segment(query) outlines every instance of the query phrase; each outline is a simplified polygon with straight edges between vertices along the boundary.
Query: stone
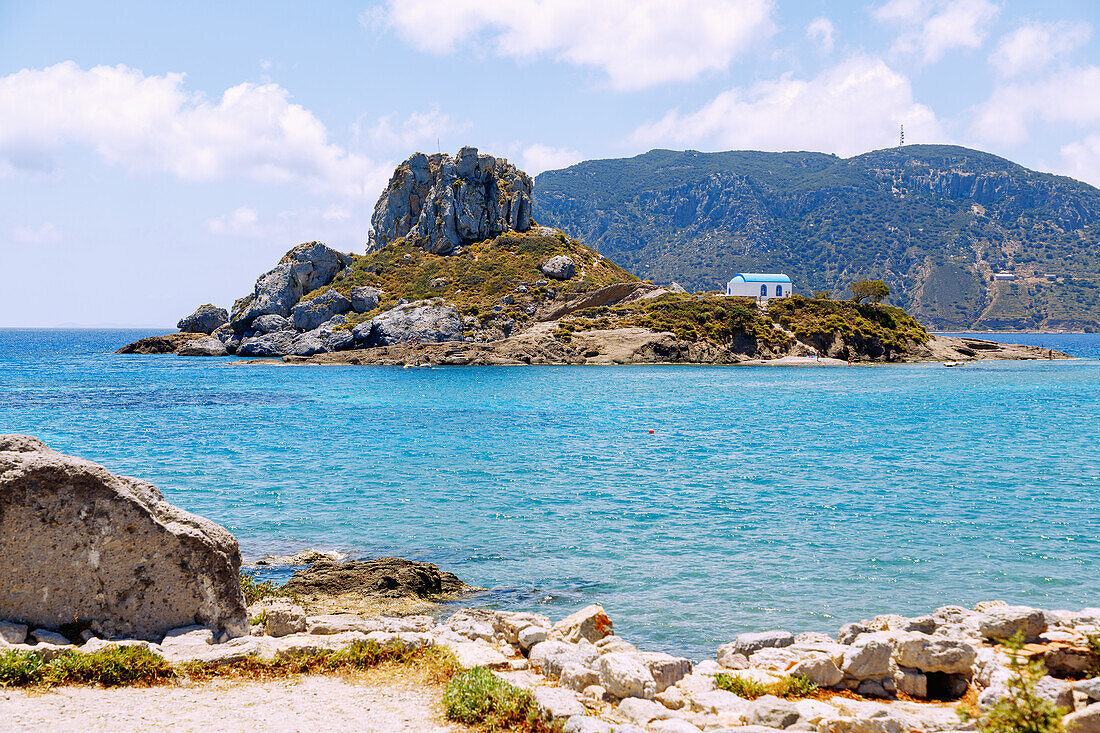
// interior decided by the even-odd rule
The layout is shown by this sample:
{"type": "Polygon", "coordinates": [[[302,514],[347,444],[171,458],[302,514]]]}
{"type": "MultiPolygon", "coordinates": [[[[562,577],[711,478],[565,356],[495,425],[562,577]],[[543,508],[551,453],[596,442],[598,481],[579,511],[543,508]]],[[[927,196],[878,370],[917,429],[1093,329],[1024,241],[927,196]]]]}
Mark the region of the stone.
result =
{"type": "Polygon", "coordinates": [[[842,644],[851,644],[859,635],[873,632],[873,629],[863,624],[855,623],[850,623],[842,626],[839,630],[837,640],[842,644]]]}
{"type": "Polygon", "coordinates": [[[1073,709],[1073,686],[1072,682],[1058,679],[1045,674],[1037,683],[1035,689],[1036,695],[1050,701],[1061,708],[1073,709]]]}
{"type": "Polygon", "coordinates": [[[519,644],[519,632],[530,626],[534,626],[549,629],[551,625],[550,619],[544,615],[527,612],[509,612],[497,611],[494,617],[494,625],[508,643],[519,644]]]}
{"type": "Polygon", "coordinates": [[[517,636],[517,640],[519,645],[522,650],[526,651],[536,644],[546,640],[549,637],[550,629],[544,627],[534,626],[529,626],[520,631],[517,636]]]}
{"type": "Polygon", "coordinates": [[[372,217],[367,252],[373,252],[400,238],[419,243],[424,250],[437,254],[449,254],[462,245],[495,237],[507,231],[525,232],[530,226],[532,181],[529,176],[504,160],[488,155],[479,155],[476,148],[464,147],[453,160],[448,154],[414,154],[397,168],[376,204],[372,217]]]}
{"type": "Polygon", "coordinates": [[[739,648],[735,642],[730,642],[719,647],[716,654],[717,662],[723,667],[731,669],[747,669],[749,666],[748,656],[736,650],[739,648]]]}
{"type": "Polygon", "coordinates": [[[247,336],[241,339],[236,351],[238,356],[261,357],[280,357],[291,353],[297,336],[294,331],[280,331],[254,336],[247,336]]]}
{"type": "Polygon", "coordinates": [[[273,637],[282,637],[291,634],[304,632],[307,628],[306,615],[304,610],[300,605],[288,601],[270,605],[265,612],[264,630],[267,635],[273,637]]]}
{"type": "Polygon", "coordinates": [[[701,729],[697,726],[685,720],[677,719],[663,719],[652,722],[648,727],[649,733],[699,733],[701,729]]]}
{"type": "Polygon", "coordinates": [[[135,646],[154,653],[160,653],[160,647],[150,642],[142,640],[107,640],[96,638],[92,638],[80,647],[78,651],[84,654],[93,654],[104,650],[135,646]]]}
{"type": "Polygon", "coordinates": [[[778,648],[790,646],[794,643],[794,635],[789,632],[780,630],[739,634],[731,643],[722,646],[728,648],[734,652],[750,656],[755,652],[767,648],[778,648]]]}
{"type": "Polygon", "coordinates": [[[618,712],[629,720],[642,726],[648,725],[649,721],[671,717],[669,709],[653,701],[636,697],[629,697],[622,700],[618,706],[618,712]]]}
{"type": "Polygon", "coordinates": [[[351,256],[336,251],[319,242],[311,242],[296,246],[287,253],[276,267],[259,277],[254,287],[253,293],[235,302],[229,322],[236,333],[244,333],[250,329],[255,319],[263,315],[272,314],[289,317],[292,309],[305,294],[327,285],[353,261],[351,256]]]}
{"type": "Polygon", "coordinates": [[[555,624],[551,630],[551,634],[555,637],[574,643],[584,639],[594,643],[613,634],[613,624],[601,606],[592,604],[566,617],[555,624]]]}
{"type": "Polygon", "coordinates": [[[833,660],[824,657],[803,659],[787,670],[788,674],[792,676],[803,676],[821,688],[829,688],[838,685],[843,678],[843,674],[833,660]]]}
{"type": "Polygon", "coordinates": [[[559,280],[564,280],[572,278],[576,272],[576,266],[574,260],[568,256],[558,255],[551,258],[540,266],[540,270],[546,275],[551,278],[559,280]]]}
{"type": "Polygon", "coordinates": [[[560,672],[559,684],[566,688],[581,692],[591,686],[599,684],[599,675],[596,671],[581,664],[573,663],[566,665],[560,672]]]}
{"type": "Polygon", "coordinates": [[[908,618],[903,628],[904,631],[917,632],[928,634],[933,634],[937,626],[935,619],[930,615],[908,618]]]}
{"type": "Polygon", "coordinates": [[[659,693],[676,684],[692,672],[692,664],[690,660],[658,652],[641,652],[638,656],[650,672],[655,682],[655,691],[659,693]]]}
{"type": "Polygon", "coordinates": [[[827,634],[819,632],[803,632],[795,635],[794,645],[808,645],[837,644],[836,640],[831,637],[827,634]]]}
{"type": "Polygon", "coordinates": [[[43,643],[61,646],[72,645],[72,641],[63,635],[59,633],[45,629],[35,629],[29,632],[29,636],[37,643],[43,643]]]}
{"type": "Polygon", "coordinates": [[[878,679],[864,679],[859,682],[856,688],[856,692],[860,695],[866,697],[883,699],[889,697],[890,695],[883,681],[878,679]]]}
{"type": "Polygon", "coordinates": [[[1025,606],[1001,606],[986,610],[978,623],[978,630],[985,638],[994,641],[1010,639],[1020,632],[1024,631],[1024,642],[1036,642],[1040,635],[1047,630],[1047,623],[1043,611],[1025,606]]]}
{"type": "Polygon", "coordinates": [[[882,712],[882,714],[865,717],[850,717],[844,716],[822,720],[818,725],[818,733],[906,733],[907,728],[901,721],[882,712]]]}
{"type": "Polygon", "coordinates": [[[449,617],[444,623],[459,635],[472,639],[481,639],[487,641],[493,640],[496,634],[493,612],[474,609],[463,609],[449,617]]]}
{"type": "Polygon", "coordinates": [[[13,622],[0,622],[0,639],[9,644],[23,644],[27,636],[28,629],[27,625],[13,622]]]}
{"type": "Polygon", "coordinates": [[[751,725],[758,725],[781,729],[786,728],[796,723],[800,717],[800,713],[792,703],[771,695],[765,695],[754,701],[751,711],[747,717],[747,723],[751,725]]]}
{"type": "Polygon", "coordinates": [[[349,298],[351,305],[351,309],[356,313],[365,313],[373,310],[378,307],[383,293],[380,289],[368,286],[353,287],[349,293],[349,298]]]}
{"type": "Polygon", "coordinates": [[[927,676],[919,670],[901,667],[894,673],[894,680],[898,691],[915,698],[923,699],[928,697],[927,676]]]}
{"type": "Polygon", "coordinates": [[[795,651],[790,648],[764,648],[752,654],[749,658],[749,667],[778,671],[784,671],[802,659],[807,654],[795,651]]]}
{"type": "Polygon", "coordinates": [[[655,695],[654,700],[658,702],[671,710],[680,710],[686,706],[688,699],[684,692],[679,687],[673,686],[655,695]]]}
{"type": "Polygon", "coordinates": [[[369,321],[356,325],[352,331],[355,343],[360,346],[371,347],[411,343],[438,343],[462,340],[462,323],[459,313],[454,307],[445,305],[427,305],[423,300],[399,306],[379,314],[369,321]]]}
{"type": "Polygon", "coordinates": [[[0,566],[0,618],[18,619],[40,627],[56,627],[78,618],[99,636],[158,640],[167,630],[197,621],[233,636],[248,634],[249,630],[239,579],[240,556],[237,542],[229,532],[214,523],[168,504],[155,486],[137,479],[120,477],[91,462],[57,453],[25,436],[0,436],[0,552],[6,560],[0,566]]]}
{"type": "Polygon", "coordinates": [[[567,719],[564,724],[562,729],[562,733],[614,733],[610,724],[598,718],[582,715],[575,715],[567,719]]]}
{"type": "Polygon", "coordinates": [[[616,635],[612,634],[599,640],[594,644],[600,653],[621,652],[629,652],[638,653],[638,648],[616,635]]]}
{"type": "Polygon", "coordinates": [[[483,642],[453,642],[441,641],[441,645],[446,647],[454,653],[460,666],[465,669],[470,669],[476,667],[484,667],[490,669],[504,669],[509,667],[509,660],[497,649],[483,642]]]}
{"type": "MultiPolygon", "coordinates": [[[[1088,679],[1080,680],[1073,684],[1074,689],[1084,694],[1089,699],[1095,701],[1100,701],[1100,676],[1088,679]]],[[[0,623],[0,636],[3,636],[2,625],[0,623]]]]}
{"type": "Polygon", "coordinates": [[[616,652],[602,655],[597,659],[595,668],[600,676],[600,684],[611,694],[618,698],[635,697],[652,699],[656,692],[656,685],[651,673],[637,656],[626,653],[616,652]]]}
{"type": "Polygon", "coordinates": [[[180,332],[210,334],[228,322],[228,312],[224,309],[208,304],[199,307],[190,315],[183,318],[176,324],[180,332]]]}
{"type": "Polygon", "coordinates": [[[573,645],[560,641],[551,639],[537,644],[531,648],[528,658],[530,665],[541,672],[546,676],[554,679],[558,678],[565,667],[569,665],[584,666],[583,660],[577,648],[573,645]]]}
{"type": "Polygon", "coordinates": [[[227,355],[228,351],[224,343],[216,337],[209,336],[204,338],[190,340],[180,347],[177,353],[181,356],[191,356],[218,357],[227,355]]]}
{"type": "Polygon", "coordinates": [[[299,301],[291,310],[291,320],[295,328],[304,331],[310,331],[327,322],[335,316],[345,313],[353,308],[351,301],[333,288],[329,288],[311,299],[299,301]]]}
{"type": "Polygon", "coordinates": [[[898,665],[917,669],[925,673],[936,672],[954,674],[970,674],[977,657],[977,651],[974,646],[964,641],[930,636],[920,633],[908,632],[895,637],[893,656],[898,665]]]}
{"type": "Polygon", "coordinates": [[[892,650],[891,644],[887,641],[867,635],[860,635],[849,647],[844,654],[841,668],[846,677],[859,680],[884,677],[890,673],[890,665],[892,650]]]}
{"type": "Polygon", "coordinates": [[[283,331],[293,330],[294,327],[290,320],[281,315],[273,314],[268,314],[255,319],[252,324],[252,330],[262,334],[283,331]]]}
{"type": "Polygon", "coordinates": [[[1066,733],[1100,733],[1100,703],[1096,703],[1090,705],[1079,711],[1068,715],[1064,717],[1063,722],[1066,733]]]}
{"type": "Polygon", "coordinates": [[[470,588],[453,574],[441,570],[433,564],[393,557],[368,560],[341,562],[321,560],[296,571],[286,585],[285,590],[302,598],[336,596],[351,593],[364,597],[391,598],[425,597],[462,592],[470,588]]]}
{"type": "Polygon", "coordinates": [[[752,707],[750,702],[726,690],[715,689],[710,691],[694,693],[690,696],[690,705],[693,711],[716,714],[728,714],[734,716],[744,715],[752,707]]]}
{"type": "Polygon", "coordinates": [[[381,630],[382,623],[375,619],[366,619],[360,616],[352,614],[333,614],[306,617],[306,631],[311,634],[322,635],[328,635],[355,631],[366,633],[381,630]]]}
{"type": "Polygon", "coordinates": [[[536,707],[542,719],[548,722],[578,715],[584,715],[585,709],[574,693],[566,689],[551,687],[535,687],[532,691],[532,696],[536,707]]]}

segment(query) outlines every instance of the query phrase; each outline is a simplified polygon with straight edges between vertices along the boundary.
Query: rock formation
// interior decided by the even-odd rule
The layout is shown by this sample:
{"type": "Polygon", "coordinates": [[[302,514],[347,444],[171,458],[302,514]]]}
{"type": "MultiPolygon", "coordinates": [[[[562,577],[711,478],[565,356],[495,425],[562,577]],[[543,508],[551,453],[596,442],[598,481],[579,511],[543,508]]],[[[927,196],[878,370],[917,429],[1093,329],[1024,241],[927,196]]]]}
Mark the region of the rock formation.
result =
{"type": "Polygon", "coordinates": [[[399,238],[416,238],[427,252],[448,254],[461,245],[494,237],[508,231],[525,232],[530,226],[532,181],[529,176],[505,160],[478,153],[476,148],[464,146],[453,160],[448,154],[415,154],[398,167],[375,207],[367,252],[372,252],[399,238]]]}
{"type": "Polygon", "coordinates": [[[71,622],[84,622],[98,635],[157,640],[173,628],[199,623],[235,637],[249,632],[239,580],[240,556],[236,539],[220,526],[168,504],[154,486],[140,480],[116,476],[97,464],[53,451],[42,442],[25,436],[0,435],[0,553],[5,559],[0,568],[0,618],[54,629],[71,622]]]}
{"type": "Polygon", "coordinates": [[[192,314],[183,318],[177,323],[177,327],[183,332],[209,334],[228,322],[228,314],[225,309],[206,304],[200,307],[192,314]]]}
{"type": "Polygon", "coordinates": [[[330,595],[354,594],[387,598],[397,598],[411,596],[427,598],[470,590],[469,586],[449,572],[441,571],[436,565],[399,558],[386,557],[374,560],[339,562],[320,560],[301,570],[296,571],[286,586],[287,590],[303,597],[330,595]]]}
{"type": "Polygon", "coordinates": [[[241,333],[249,330],[254,320],[262,316],[272,314],[289,317],[293,308],[306,293],[328,284],[353,261],[351,256],[336,251],[319,242],[312,242],[297,246],[285,255],[277,266],[258,278],[253,293],[237,301],[234,305],[230,323],[234,332],[241,333]]]}

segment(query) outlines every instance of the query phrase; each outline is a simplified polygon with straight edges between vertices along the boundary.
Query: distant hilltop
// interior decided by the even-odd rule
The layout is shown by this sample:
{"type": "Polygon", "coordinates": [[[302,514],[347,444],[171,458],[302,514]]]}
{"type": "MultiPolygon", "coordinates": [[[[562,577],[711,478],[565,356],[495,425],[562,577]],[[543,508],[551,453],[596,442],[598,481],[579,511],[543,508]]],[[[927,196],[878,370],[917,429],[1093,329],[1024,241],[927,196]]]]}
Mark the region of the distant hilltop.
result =
{"type": "Polygon", "coordinates": [[[1100,328],[1100,190],[1069,178],[1033,171],[991,154],[954,146],[910,145],[844,159],[821,153],[740,151],[716,153],[656,150],[633,158],[585,161],[566,169],[545,172],[534,179],[534,218],[585,242],[640,277],[659,283],[678,282],[695,291],[720,289],[735,272],[788,272],[803,292],[830,291],[838,297],[855,278],[884,279],[893,293],[891,300],[933,329],[1048,330],[1091,330],[1100,328]]]}

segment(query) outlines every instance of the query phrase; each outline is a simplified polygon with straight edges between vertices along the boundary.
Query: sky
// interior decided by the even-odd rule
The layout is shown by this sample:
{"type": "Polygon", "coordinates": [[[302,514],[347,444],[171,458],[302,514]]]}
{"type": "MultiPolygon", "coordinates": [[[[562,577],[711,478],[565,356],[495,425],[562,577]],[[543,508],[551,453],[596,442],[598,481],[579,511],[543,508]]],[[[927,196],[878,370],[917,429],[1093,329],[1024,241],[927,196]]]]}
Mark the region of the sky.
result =
{"type": "Polygon", "coordinates": [[[587,159],[632,156],[654,148],[718,150],[816,150],[846,157],[897,144],[901,124],[907,143],[952,143],[985,150],[1034,168],[1100,184],[1100,4],[1092,0],[391,0],[312,3],[246,0],[231,3],[67,2],[0,2],[0,327],[111,326],[169,327],[204,302],[227,307],[299,242],[321,240],[342,251],[363,252],[375,201],[396,165],[416,151],[453,153],[466,144],[513,161],[532,175],[587,159]]]}

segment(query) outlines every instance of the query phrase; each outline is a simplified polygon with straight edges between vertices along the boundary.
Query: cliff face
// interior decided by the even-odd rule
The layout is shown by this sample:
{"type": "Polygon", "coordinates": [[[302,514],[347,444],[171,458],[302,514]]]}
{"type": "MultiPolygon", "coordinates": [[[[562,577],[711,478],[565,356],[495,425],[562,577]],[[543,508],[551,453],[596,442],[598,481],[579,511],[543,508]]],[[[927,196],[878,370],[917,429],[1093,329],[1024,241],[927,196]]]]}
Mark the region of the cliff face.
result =
{"type": "Polygon", "coordinates": [[[828,290],[839,296],[856,278],[884,279],[893,291],[891,302],[907,309],[927,325],[939,329],[1002,328],[1100,328],[1100,190],[1071,179],[1032,171],[994,155],[952,146],[907,146],[845,159],[818,153],[767,153],[744,151],[711,154],[657,150],[631,159],[587,161],[565,170],[544,172],[536,180],[536,218],[581,239],[641,277],[659,282],[679,282],[691,289],[719,289],[738,271],[782,271],[792,276],[800,293],[828,290]],[[993,272],[1014,271],[1016,281],[993,282],[993,272]]]}
{"type": "Polygon", "coordinates": [[[375,207],[367,252],[377,251],[387,244],[403,237],[417,240],[425,251],[437,254],[448,254],[461,245],[492,238],[509,231],[524,232],[530,227],[532,182],[529,176],[505,160],[481,153],[472,147],[463,147],[454,160],[448,154],[415,154],[398,167],[375,207]]]}

